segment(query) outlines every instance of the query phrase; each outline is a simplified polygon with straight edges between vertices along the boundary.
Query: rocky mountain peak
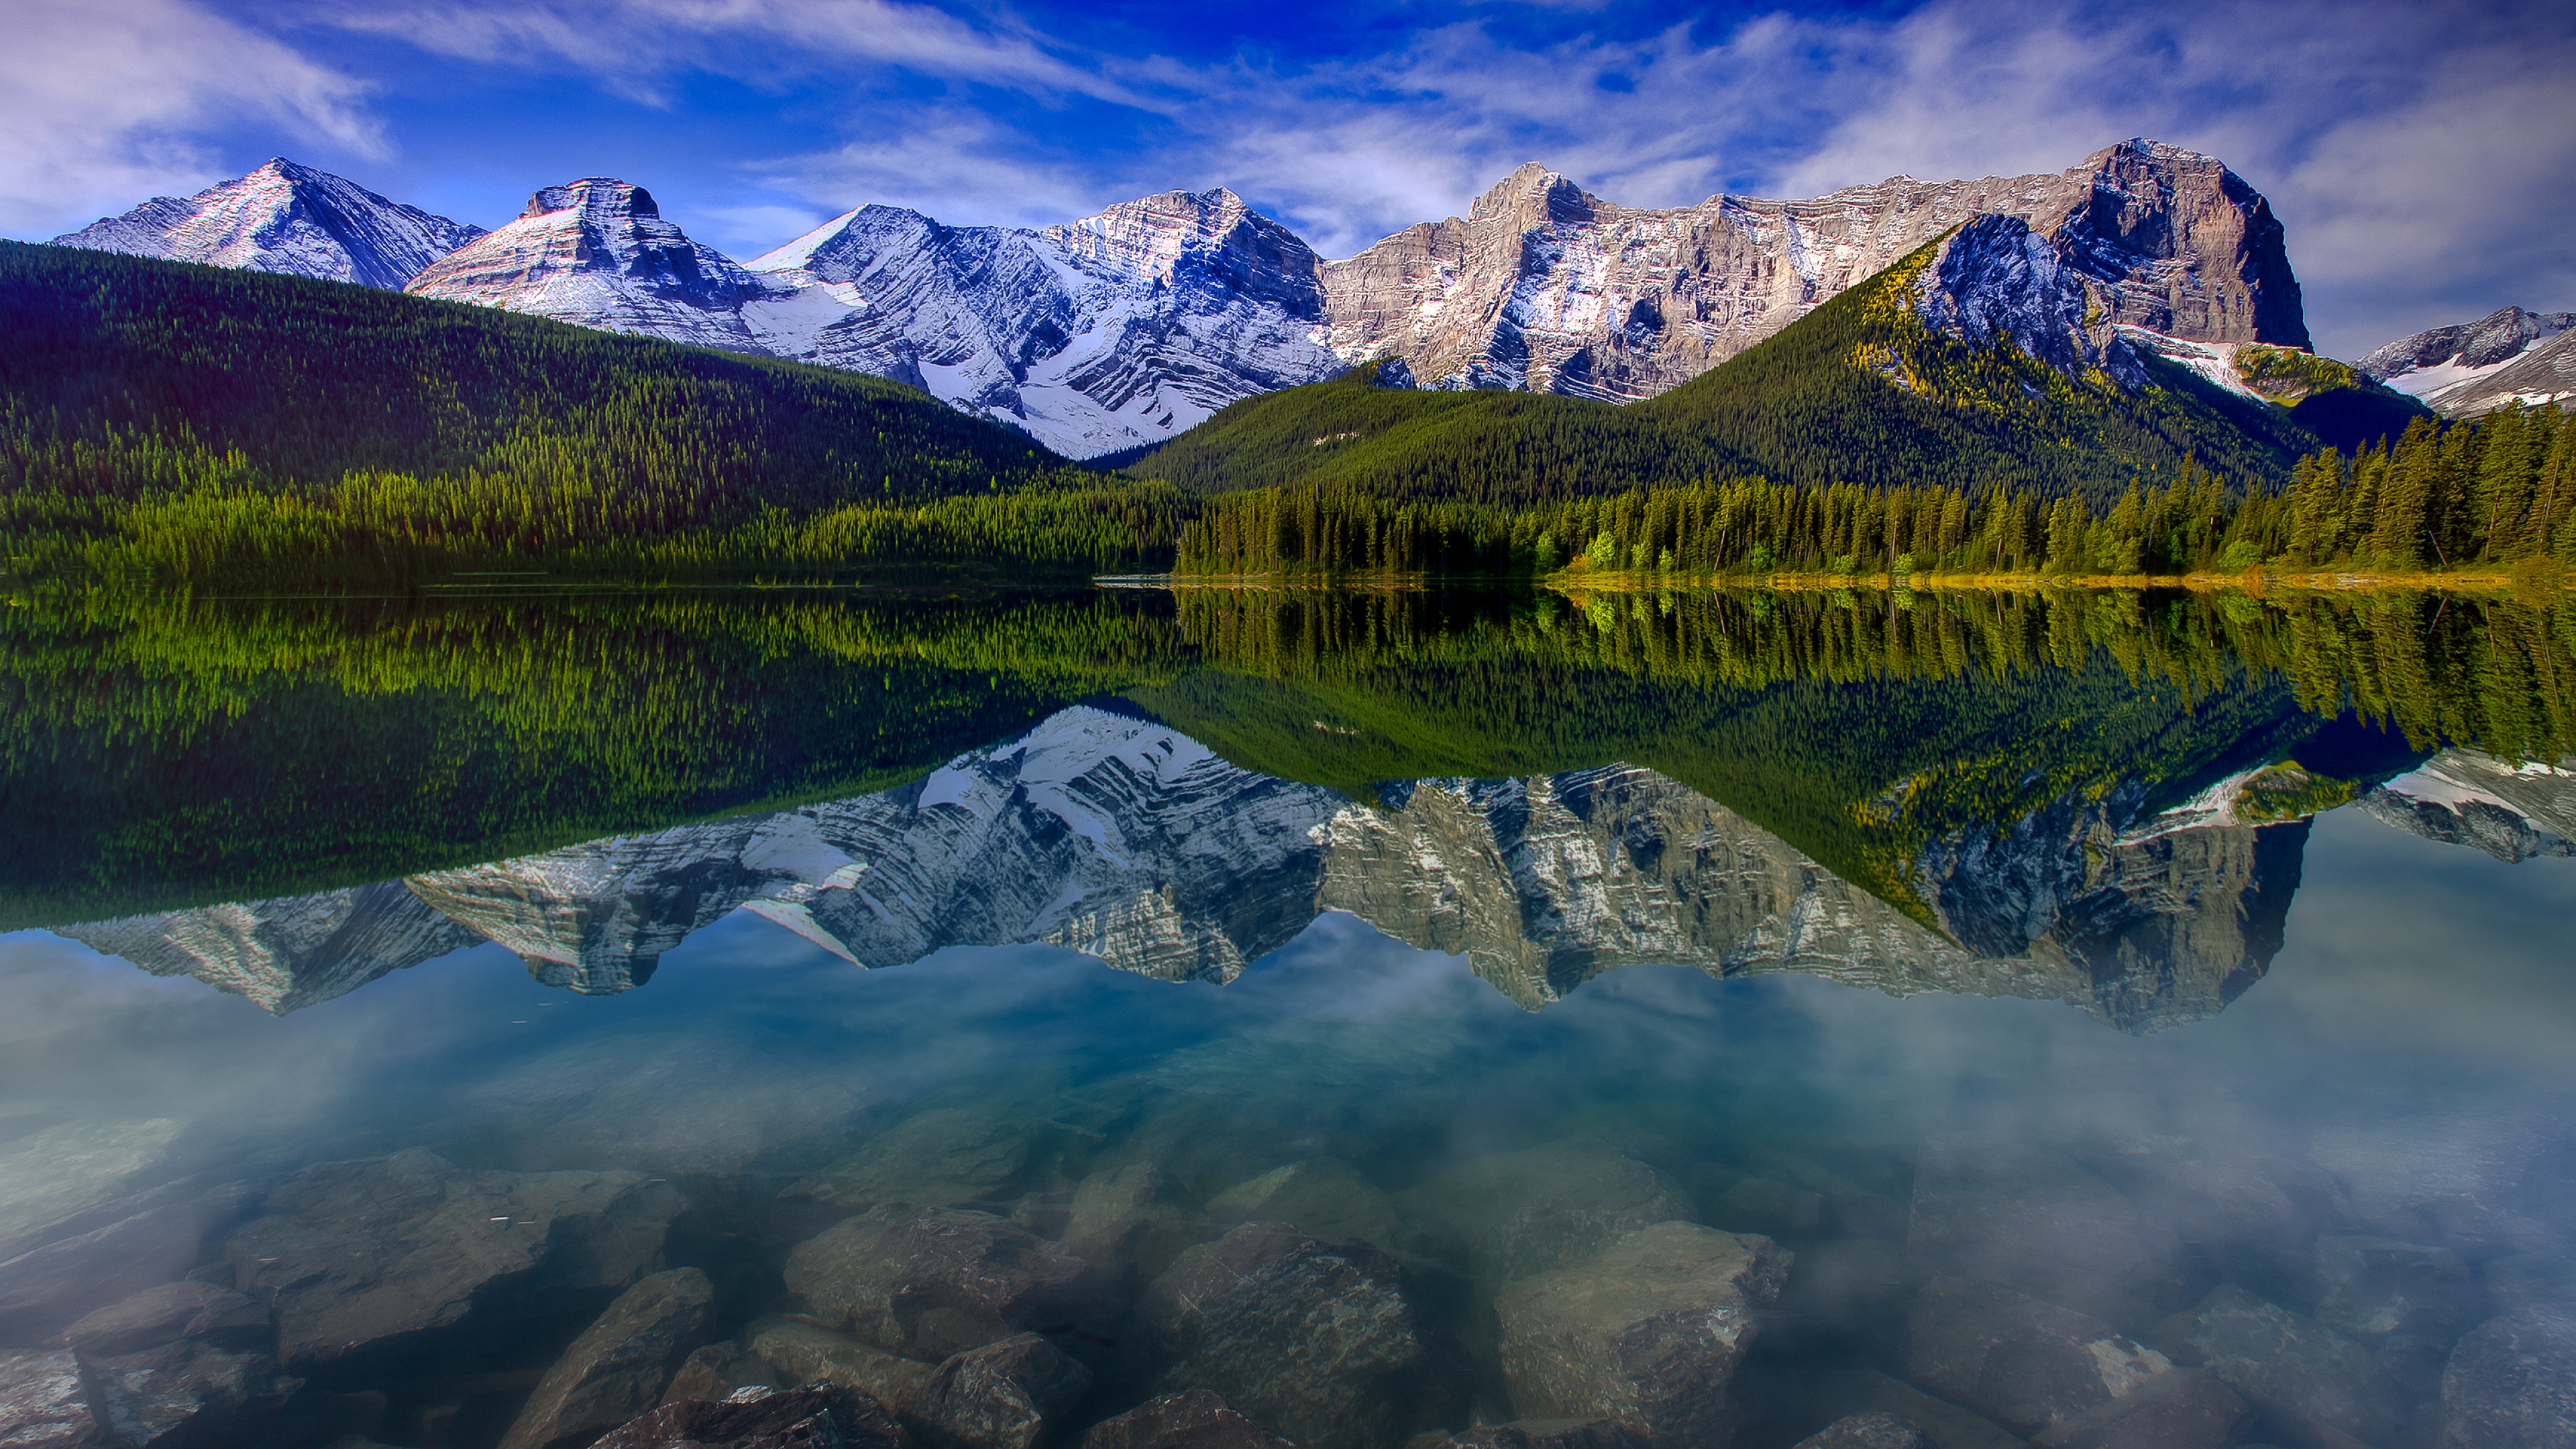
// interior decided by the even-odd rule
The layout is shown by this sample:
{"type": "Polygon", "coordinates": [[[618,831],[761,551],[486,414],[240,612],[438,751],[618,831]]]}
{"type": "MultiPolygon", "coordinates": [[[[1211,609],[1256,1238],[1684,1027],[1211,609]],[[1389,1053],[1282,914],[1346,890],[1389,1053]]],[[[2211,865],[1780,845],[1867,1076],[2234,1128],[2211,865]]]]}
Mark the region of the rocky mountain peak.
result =
{"type": "Polygon", "coordinates": [[[560,185],[541,188],[534,193],[519,218],[523,220],[566,211],[578,211],[601,218],[659,218],[658,206],[648,191],[634,184],[611,178],[585,178],[560,185]]]}
{"type": "Polygon", "coordinates": [[[2372,349],[2355,364],[2356,370],[2397,390],[2417,396],[2445,416],[2470,416],[2512,403],[2541,404],[2576,396],[2576,313],[2535,313],[2510,305],[2476,321],[2429,329],[2372,349]]]}
{"type": "Polygon", "coordinates": [[[127,212],[53,239],[56,244],[398,289],[438,258],[485,233],[480,229],[395,202],[339,177],[274,156],[256,170],[185,198],[157,197],[127,212]]]}

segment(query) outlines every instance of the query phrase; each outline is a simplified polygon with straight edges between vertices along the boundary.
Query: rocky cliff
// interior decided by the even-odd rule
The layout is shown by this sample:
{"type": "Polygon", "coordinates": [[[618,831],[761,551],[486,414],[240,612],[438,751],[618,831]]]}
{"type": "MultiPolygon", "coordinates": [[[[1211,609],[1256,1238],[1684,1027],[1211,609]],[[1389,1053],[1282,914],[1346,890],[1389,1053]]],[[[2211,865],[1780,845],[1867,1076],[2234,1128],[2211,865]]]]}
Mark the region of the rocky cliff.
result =
{"type": "Polygon", "coordinates": [[[337,176],[295,164],[281,157],[238,179],[221,183],[189,198],[157,197],[125,213],[53,239],[55,244],[346,282],[397,290],[437,259],[485,234],[481,229],[397,203],[337,176]]]}
{"type": "Polygon", "coordinates": [[[1043,941],[1160,979],[1226,982],[1329,910],[1343,910],[1414,946],[1462,955],[1496,989],[1533,1010],[1620,964],[1676,961],[1722,975],[1788,969],[1892,993],[1959,991],[2065,1001],[2123,1029],[2144,1030],[2214,1013],[2263,971],[2279,941],[2305,827],[2191,821],[2120,835],[2136,796],[2066,801],[2008,829],[1935,842],[1918,860],[1919,890],[1941,929],[1845,881],[1735,812],[1657,773],[1624,765],[1506,780],[1429,780],[1392,788],[1375,809],[1330,790],[1245,772],[1164,725],[1102,708],[1060,711],[1011,744],[965,754],[922,781],[891,792],[617,839],[325,897],[261,903],[196,912],[67,928],[65,933],[163,972],[186,970],[284,1011],[468,940],[494,940],[523,956],[537,980],[587,993],[618,992],[647,981],[664,951],[730,911],[746,906],[859,966],[898,965],[950,946],[1043,941]],[[291,939],[304,954],[247,986],[238,941],[291,939]],[[330,926],[361,900],[410,936],[330,926]]]}
{"type": "Polygon", "coordinates": [[[2510,863],[2539,857],[2576,855],[2576,772],[2569,763],[2515,762],[2470,749],[2446,748],[2418,768],[2368,791],[2358,802],[2361,809],[2395,828],[2439,842],[2468,846],[2510,863]]]}
{"type": "Polygon", "coordinates": [[[2446,417],[2470,417],[2513,403],[2541,404],[2576,397],[2576,313],[2533,313],[2509,306],[2474,322],[2430,329],[2375,348],[2354,364],[2359,372],[2418,398],[2446,417]]]}

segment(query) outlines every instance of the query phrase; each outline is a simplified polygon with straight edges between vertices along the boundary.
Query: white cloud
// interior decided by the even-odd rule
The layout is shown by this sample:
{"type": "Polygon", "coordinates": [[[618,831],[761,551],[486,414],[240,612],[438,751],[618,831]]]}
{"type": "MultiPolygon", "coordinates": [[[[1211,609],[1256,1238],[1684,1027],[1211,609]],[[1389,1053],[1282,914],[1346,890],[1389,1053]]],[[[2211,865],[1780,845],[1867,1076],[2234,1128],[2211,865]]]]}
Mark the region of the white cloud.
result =
{"type": "Polygon", "coordinates": [[[384,138],[365,106],[366,86],[309,60],[285,45],[179,0],[92,0],[83,4],[20,4],[9,7],[9,40],[0,49],[0,229],[35,231],[68,229],[157,193],[190,192],[223,175],[223,161],[205,138],[208,132],[254,115],[360,154],[383,155],[384,138]]]}

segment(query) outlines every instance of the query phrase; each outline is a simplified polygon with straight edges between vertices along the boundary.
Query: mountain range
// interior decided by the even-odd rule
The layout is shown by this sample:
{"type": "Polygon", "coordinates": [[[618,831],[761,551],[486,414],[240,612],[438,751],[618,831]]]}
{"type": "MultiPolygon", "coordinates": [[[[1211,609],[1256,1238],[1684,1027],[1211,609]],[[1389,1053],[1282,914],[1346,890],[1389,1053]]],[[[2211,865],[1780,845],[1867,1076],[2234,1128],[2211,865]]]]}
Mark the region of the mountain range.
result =
{"type": "Polygon", "coordinates": [[[1460,216],[1412,226],[1345,260],[1328,260],[1229,190],[1160,193],[1047,229],[949,226],[904,208],[862,206],[745,265],[687,238],[641,186],[599,177],[538,190],[520,218],[490,234],[434,217],[282,159],[189,200],[162,198],[59,239],[62,243],[389,286],[597,327],[868,372],[920,386],[961,409],[1014,425],[1068,456],[1089,457],[1160,443],[1236,400],[1328,378],[1373,361],[1379,380],[1435,389],[1512,389],[1622,402],[1658,396],[1743,352],[1858,281],[1972,222],[1974,245],[1945,252],[1949,302],[1927,315],[1973,338],[2003,330],[2059,365],[2137,375],[2129,359],[2157,352],[2231,391],[2259,395],[2234,362],[2248,344],[2302,351],[2310,342],[2280,223],[2261,194],[2216,159],[2151,140],[2108,146],[2063,172],[1936,183],[1900,177],[1799,202],[1728,196],[1669,210],[1621,207],[1534,163],[1503,179],[1460,216]]]}
{"type": "Polygon", "coordinates": [[[2357,371],[2396,390],[2417,396],[2445,416],[2472,416],[2513,404],[2542,405],[2576,397],[2576,313],[2532,313],[2513,305],[2474,322],[2429,329],[2373,349],[2354,364],[2357,371]]]}

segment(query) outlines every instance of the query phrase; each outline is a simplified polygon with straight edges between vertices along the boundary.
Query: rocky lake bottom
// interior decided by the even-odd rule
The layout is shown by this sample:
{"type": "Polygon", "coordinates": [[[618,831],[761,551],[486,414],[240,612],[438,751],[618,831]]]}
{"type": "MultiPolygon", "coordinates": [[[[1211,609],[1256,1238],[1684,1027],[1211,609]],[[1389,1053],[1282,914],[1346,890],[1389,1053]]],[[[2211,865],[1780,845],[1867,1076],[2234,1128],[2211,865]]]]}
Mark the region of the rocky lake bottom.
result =
{"type": "MultiPolygon", "coordinates": [[[[1630,738],[1497,774],[1418,774],[1363,791],[1244,768],[1231,714],[1164,692],[1051,701],[897,784],[311,890],[82,915],[0,936],[0,1447],[679,1449],[683,1446],[1163,1449],[2532,1449],[2576,1443],[2576,784],[2550,765],[2209,696],[2086,779],[2017,761],[2012,811],[1913,817],[1932,773],[1813,817],[1720,798],[1724,773],[1630,738]]],[[[1383,718],[1297,698],[1267,759],[1364,746],[1383,718]]],[[[2165,684],[2112,679],[2086,733],[2108,739],[2165,684]]]]}

